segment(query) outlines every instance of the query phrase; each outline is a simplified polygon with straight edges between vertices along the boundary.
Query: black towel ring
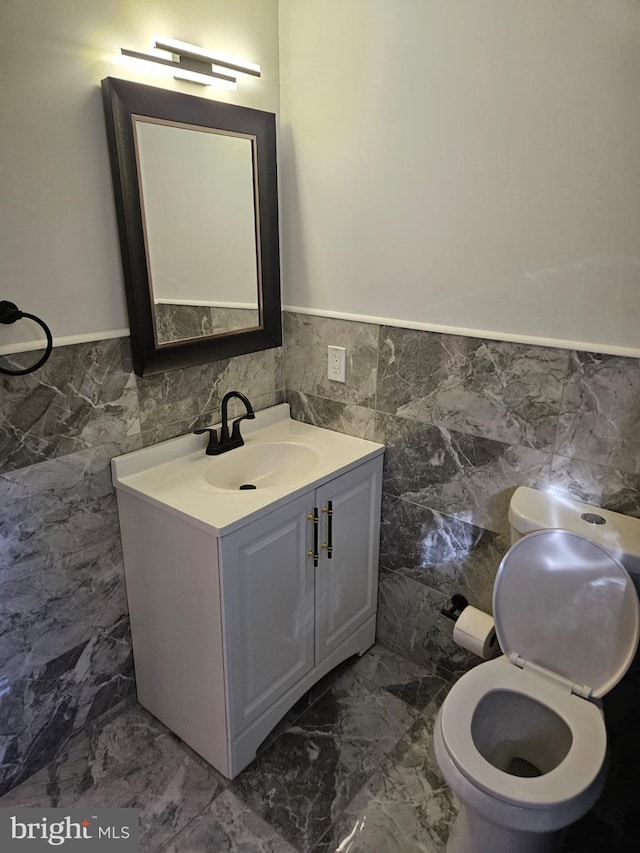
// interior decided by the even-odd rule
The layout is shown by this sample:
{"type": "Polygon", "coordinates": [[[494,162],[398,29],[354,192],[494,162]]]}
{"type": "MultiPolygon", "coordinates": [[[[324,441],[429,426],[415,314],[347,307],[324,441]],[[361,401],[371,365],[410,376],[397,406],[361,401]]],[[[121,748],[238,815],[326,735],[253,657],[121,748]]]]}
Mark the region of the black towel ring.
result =
{"type": "Polygon", "coordinates": [[[11,324],[22,318],[26,318],[31,319],[40,325],[44,331],[46,336],[47,342],[46,350],[40,359],[33,365],[27,368],[16,370],[10,370],[0,367],[0,373],[13,376],[20,376],[29,374],[40,368],[48,359],[51,353],[53,345],[53,340],[51,332],[46,323],[36,316],[29,313],[20,311],[14,303],[3,299],[0,303],[0,323],[5,324],[11,324]]]}

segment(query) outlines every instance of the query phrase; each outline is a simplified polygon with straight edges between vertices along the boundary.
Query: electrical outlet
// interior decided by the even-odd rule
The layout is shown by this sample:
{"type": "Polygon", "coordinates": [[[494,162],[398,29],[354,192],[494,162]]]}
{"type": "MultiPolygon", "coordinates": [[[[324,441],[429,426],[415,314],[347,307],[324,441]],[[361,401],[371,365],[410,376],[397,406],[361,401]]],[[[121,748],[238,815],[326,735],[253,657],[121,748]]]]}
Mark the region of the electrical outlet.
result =
{"type": "Polygon", "coordinates": [[[328,379],[337,382],[345,383],[346,379],[346,348],[337,346],[328,346],[328,379]]]}

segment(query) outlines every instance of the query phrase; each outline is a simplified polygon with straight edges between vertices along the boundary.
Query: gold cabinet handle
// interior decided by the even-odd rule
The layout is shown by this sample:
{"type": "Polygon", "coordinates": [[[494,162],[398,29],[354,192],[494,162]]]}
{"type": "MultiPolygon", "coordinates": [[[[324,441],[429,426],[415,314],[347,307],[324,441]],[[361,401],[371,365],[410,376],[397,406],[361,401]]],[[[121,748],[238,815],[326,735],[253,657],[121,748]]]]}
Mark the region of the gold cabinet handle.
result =
{"type": "Polygon", "coordinates": [[[328,559],[332,559],[333,554],[332,535],[332,528],[333,508],[332,501],[327,501],[327,505],[322,507],[322,511],[327,514],[327,535],[328,539],[327,543],[322,546],[327,552],[328,559]]]}
{"type": "Polygon", "coordinates": [[[318,508],[314,507],[314,511],[307,514],[307,520],[313,521],[313,549],[307,551],[307,557],[313,558],[314,563],[314,567],[318,567],[318,560],[319,556],[318,551],[319,521],[318,508]]]}

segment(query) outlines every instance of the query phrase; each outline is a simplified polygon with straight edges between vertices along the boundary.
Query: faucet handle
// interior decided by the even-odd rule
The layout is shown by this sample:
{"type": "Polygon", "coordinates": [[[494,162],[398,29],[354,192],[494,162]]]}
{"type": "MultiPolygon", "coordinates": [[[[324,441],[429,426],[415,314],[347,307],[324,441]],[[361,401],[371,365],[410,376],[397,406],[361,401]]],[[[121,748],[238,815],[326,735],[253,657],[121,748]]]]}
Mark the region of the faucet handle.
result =
{"type": "Polygon", "coordinates": [[[198,435],[209,433],[209,439],[206,451],[206,455],[215,455],[217,449],[220,445],[218,438],[217,431],[215,428],[204,428],[193,430],[193,434],[198,435]]]}
{"type": "Polygon", "coordinates": [[[234,420],[232,424],[231,441],[239,441],[240,445],[244,444],[240,431],[240,422],[246,419],[255,419],[255,415],[252,409],[251,411],[234,420]]]}

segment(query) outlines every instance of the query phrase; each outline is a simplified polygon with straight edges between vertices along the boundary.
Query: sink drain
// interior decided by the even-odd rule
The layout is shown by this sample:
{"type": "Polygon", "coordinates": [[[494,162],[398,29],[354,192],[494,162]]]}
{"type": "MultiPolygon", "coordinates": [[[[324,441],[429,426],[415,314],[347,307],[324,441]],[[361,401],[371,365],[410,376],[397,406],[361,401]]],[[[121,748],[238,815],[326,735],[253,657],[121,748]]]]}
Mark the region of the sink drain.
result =
{"type": "Polygon", "coordinates": [[[596,525],[601,525],[606,524],[606,519],[600,515],[593,513],[585,512],[580,516],[585,522],[596,525]]]}
{"type": "Polygon", "coordinates": [[[257,488],[256,485],[250,483],[246,483],[239,486],[239,490],[254,490],[257,488]]]}

